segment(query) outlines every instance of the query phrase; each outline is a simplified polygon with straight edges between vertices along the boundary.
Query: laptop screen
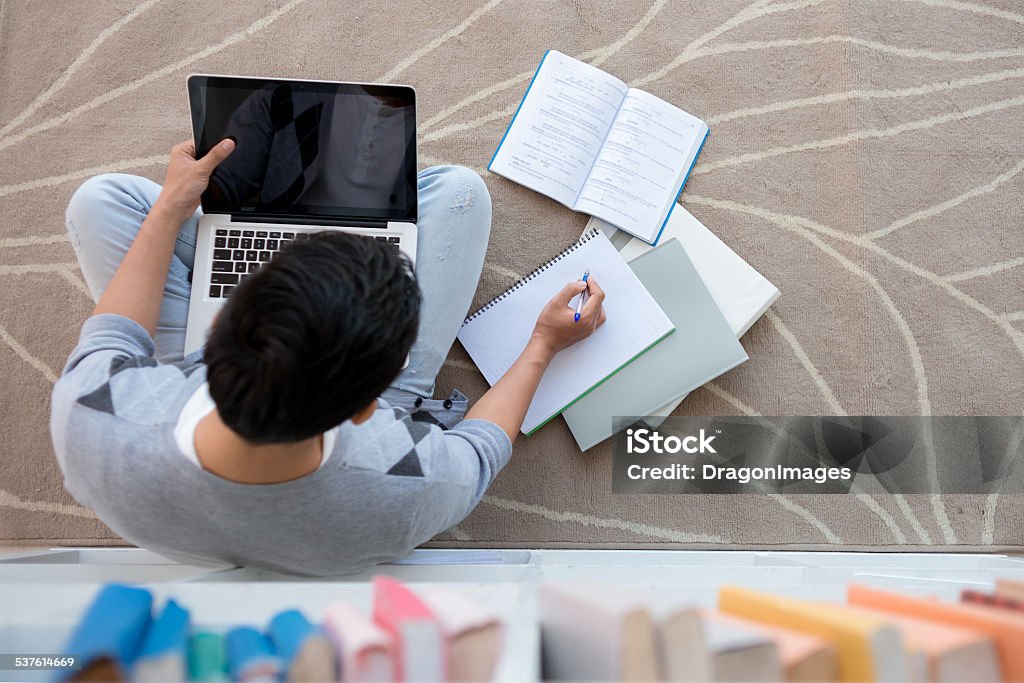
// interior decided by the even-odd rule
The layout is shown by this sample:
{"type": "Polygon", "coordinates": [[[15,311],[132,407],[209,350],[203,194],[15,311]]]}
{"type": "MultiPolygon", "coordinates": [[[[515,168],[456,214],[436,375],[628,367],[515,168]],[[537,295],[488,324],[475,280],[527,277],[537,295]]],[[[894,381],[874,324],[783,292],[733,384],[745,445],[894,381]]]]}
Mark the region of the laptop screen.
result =
{"type": "Polygon", "coordinates": [[[276,217],[317,217],[355,219],[385,219],[415,222],[417,210],[415,132],[415,90],[406,86],[375,85],[195,75],[188,78],[189,98],[197,156],[201,156],[226,136],[236,140],[236,150],[218,166],[202,199],[203,212],[276,217]]]}

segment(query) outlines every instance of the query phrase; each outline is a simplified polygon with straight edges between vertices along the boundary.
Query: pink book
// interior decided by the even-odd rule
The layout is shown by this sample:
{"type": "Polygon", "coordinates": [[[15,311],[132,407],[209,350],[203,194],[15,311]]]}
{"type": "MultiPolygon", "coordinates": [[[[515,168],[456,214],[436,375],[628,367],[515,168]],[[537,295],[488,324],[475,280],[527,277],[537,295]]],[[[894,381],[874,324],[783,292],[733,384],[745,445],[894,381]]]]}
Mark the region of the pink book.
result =
{"type": "Polygon", "coordinates": [[[389,577],[377,576],[374,580],[373,621],[392,637],[396,650],[395,667],[396,681],[438,681],[448,679],[446,643],[440,623],[428,606],[402,583],[389,577]]]}
{"type": "Polygon", "coordinates": [[[346,683],[389,683],[394,680],[394,649],[390,635],[375,624],[351,605],[340,603],[329,606],[325,612],[322,627],[337,651],[341,680],[346,683]]]}
{"type": "Polygon", "coordinates": [[[440,588],[420,590],[421,597],[439,620],[447,644],[449,680],[454,682],[471,681],[488,681],[492,679],[503,649],[504,635],[503,624],[496,614],[478,602],[456,591],[440,588]]]}

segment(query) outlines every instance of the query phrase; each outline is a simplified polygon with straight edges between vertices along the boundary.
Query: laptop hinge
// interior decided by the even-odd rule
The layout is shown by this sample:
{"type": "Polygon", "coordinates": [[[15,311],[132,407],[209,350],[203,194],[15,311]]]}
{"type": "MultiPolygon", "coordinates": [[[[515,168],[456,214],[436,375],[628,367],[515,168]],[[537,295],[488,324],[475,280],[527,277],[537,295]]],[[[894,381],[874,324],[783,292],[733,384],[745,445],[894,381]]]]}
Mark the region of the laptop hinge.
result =
{"type": "Polygon", "coordinates": [[[305,225],[339,227],[358,227],[386,229],[388,225],[388,219],[368,219],[364,218],[354,219],[323,217],[275,216],[268,216],[245,214],[231,214],[231,222],[254,223],[273,223],[287,225],[305,225]]]}

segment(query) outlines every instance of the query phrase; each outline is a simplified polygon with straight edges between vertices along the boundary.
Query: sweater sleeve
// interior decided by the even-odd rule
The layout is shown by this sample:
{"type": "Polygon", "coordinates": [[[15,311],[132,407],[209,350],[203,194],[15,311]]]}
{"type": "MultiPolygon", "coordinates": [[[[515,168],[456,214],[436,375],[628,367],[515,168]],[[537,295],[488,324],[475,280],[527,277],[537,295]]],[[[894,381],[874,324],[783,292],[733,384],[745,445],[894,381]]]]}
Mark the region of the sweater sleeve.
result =
{"type": "Polygon", "coordinates": [[[437,429],[417,445],[416,450],[422,462],[425,481],[416,505],[416,514],[413,523],[414,542],[418,544],[459,523],[478,505],[484,494],[502,468],[509,462],[512,454],[512,443],[505,431],[493,423],[479,418],[460,421],[452,430],[444,431],[437,429]]]}
{"type": "Polygon", "coordinates": [[[78,343],[71,353],[62,373],[62,377],[66,377],[88,358],[96,354],[100,354],[107,358],[116,356],[131,357],[152,357],[155,351],[155,344],[148,332],[137,322],[129,318],[115,314],[98,314],[86,320],[82,327],[78,343]]]}
{"type": "Polygon", "coordinates": [[[78,343],[71,353],[59,379],[53,389],[51,405],[51,434],[59,463],[67,476],[68,430],[72,414],[78,408],[77,404],[113,415],[114,411],[109,384],[113,375],[126,368],[156,366],[157,362],[153,357],[155,345],[147,331],[136,322],[126,317],[113,314],[102,314],[88,318],[82,326],[78,343]]]}

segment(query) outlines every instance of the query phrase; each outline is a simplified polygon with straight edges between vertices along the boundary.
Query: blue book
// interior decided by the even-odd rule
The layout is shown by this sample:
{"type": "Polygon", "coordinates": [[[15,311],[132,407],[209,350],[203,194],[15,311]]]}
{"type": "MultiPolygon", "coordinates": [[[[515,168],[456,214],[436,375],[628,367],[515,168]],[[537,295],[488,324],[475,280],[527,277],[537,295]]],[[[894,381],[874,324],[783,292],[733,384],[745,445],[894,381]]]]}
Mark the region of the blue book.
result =
{"type": "Polygon", "coordinates": [[[178,681],[187,679],[186,661],[188,648],[189,626],[189,612],[172,599],[167,601],[162,611],[154,620],[147,632],[140,652],[134,666],[134,680],[138,682],[153,681],[178,681]]]}
{"type": "Polygon", "coordinates": [[[652,245],[657,243],[710,131],[703,121],[645,91],[628,87],[623,81],[595,67],[551,49],[544,56],[487,169],[545,195],[574,210],[600,218],[652,245]]]}
{"type": "Polygon", "coordinates": [[[281,671],[281,661],[275,654],[270,640],[262,633],[252,627],[235,627],[226,633],[224,641],[230,675],[235,681],[276,681],[281,671]]]}
{"type": "Polygon", "coordinates": [[[111,583],[101,588],[83,616],[63,651],[64,654],[77,656],[82,667],[76,671],[62,671],[58,676],[58,680],[128,680],[133,662],[138,654],[151,620],[153,597],[148,590],[111,583]]]}
{"type": "Polygon", "coordinates": [[[310,623],[300,611],[292,609],[281,612],[273,617],[268,626],[268,634],[278,656],[282,661],[285,681],[332,680],[337,679],[337,655],[331,643],[320,628],[310,623]]]}

